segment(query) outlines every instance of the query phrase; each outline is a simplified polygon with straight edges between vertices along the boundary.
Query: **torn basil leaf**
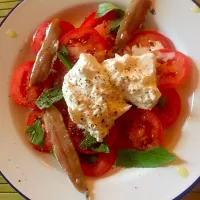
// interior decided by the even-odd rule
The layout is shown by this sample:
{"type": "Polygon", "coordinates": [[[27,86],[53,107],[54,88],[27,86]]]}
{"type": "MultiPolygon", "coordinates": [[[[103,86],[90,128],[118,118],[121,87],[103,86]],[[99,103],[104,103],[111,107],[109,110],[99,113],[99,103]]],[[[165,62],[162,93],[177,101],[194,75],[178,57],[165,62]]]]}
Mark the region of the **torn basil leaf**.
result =
{"type": "Polygon", "coordinates": [[[95,138],[92,136],[87,132],[85,133],[87,134],[85,138],[80,145],[80,148],[87,149],[97,152],[107,153],[111,152],[109,150],[109,148],[105,143],[101,143],[97,142],[96,138],[95,138]]]}
{"type": "Polygon", "coordinates": [[[104,153],[110,153],[109,147],[104,143],[99,143],[97,146],[91,147],[91,150],[97,152],[98,152],[101,153],[99,152],[104,153]]]}
{"type": "Polygon", "coordinates": [[[109,28],[108,33],[113,33],[111,32],[117,33],[120,26],[120,24],[121,18],[116,18],[118,19],[113,20],[109,28]]]}
{"type": "Polygon", "coordinates": [[[61,89],[59,88],[52,88],[42,93],[40,97],[37,99],[36,104],[41,110],[47,108],[51,107],[53,104],[59,101],[63,98],[63,94],[61,89]]]}
{"type": "Polygon", "coordinates": [[[61,45],[59,51],[63,56],[67,57],[69,53],[65,45],[61,45]]]}
{"type": "Polygon", "coordinates": [[[105,15],[109,12],[111,11],[115,11],[117,13],[118,17],[119,17],[123,16],[125,12],[121,9],[115,5],[111,3],[106,2],[108,3],[103,3],[99,4],[97,12],[95,18],[99,18],[105,15]]]}
{"type": "Polygon", "coordinates": [[[153,168],[158,167],[164,164],[172,162],[176,157],[176,156],[170,153],[165,149],[164,148],[159,146],[147,151],[139,151],[132,149],[122,149],[119,151],[116,163],[117,166],[119,166],[127,168],[135,167],[142,168],[153,168]]]}
{"type": "Polygon", "coordinates": [[[81,148],[86,149],[92,146],[92,145],[97,143],[97,142],[96,138],[95,138],[89,134],[88,133],[85,139],[84,139],[80,145],[81,148]]]}
{"type": "Polygon", "coordinates": [[[71,64],[65,57],[66,56],[64,56],[59,52],[57,52],[57,55],[59,59],[68,70],[72,69],[72,65],[71,64]]]}
{"type": "Polygon", "coordinates": [[[31,143],[40,147],[43,147],[44,143],[44,133],[41,126],[41,120],[36,120],[34,124],[30,126],[28,126],[25,132],[28,134],[29,139],[31,143]]]}

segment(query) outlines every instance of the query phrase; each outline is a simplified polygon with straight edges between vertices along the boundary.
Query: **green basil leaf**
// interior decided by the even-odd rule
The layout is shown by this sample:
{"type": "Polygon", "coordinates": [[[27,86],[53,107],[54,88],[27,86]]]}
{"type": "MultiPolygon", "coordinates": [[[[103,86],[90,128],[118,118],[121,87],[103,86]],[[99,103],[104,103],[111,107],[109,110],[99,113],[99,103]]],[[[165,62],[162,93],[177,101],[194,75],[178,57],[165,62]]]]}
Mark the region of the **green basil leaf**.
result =
{"type": "Polygon", "coordinates": [[[165,96],[161,96],[158,102],[158,104],[159,108],[163,108],[165,105],[167,101],[167,100],[165,96]]]}
{"type": "Polygon", "coordinates": [[[87,149],[93,145],[97,143],[97,142],[96,138],[95,138],[89,134],[88,133],[85,139],[84,139],[80,145],[81,148],[86,149],[87,149]]]}
{"type": "Polygon", "coordinates": [[[42,147],[43,147],[44,143],[44,133],[41,126],[41,120],[36,120],[36,122],[32,125],[27,127],[26,131],[24,131],[28,134],[30,142],[35,145],[42,147]]]}
{"type": "Polygon", "coordinates": [[[122,19],[118,18],[114,20],[113,20],[109,28],[108,33],[112,33],[113,32],[117,33],[120,26],[120,22],[121,20],[122,19]]]}
{"type": "Polygon", "coordinates": [[[106,2],[108,3],[103,3],[99,4],[97,12],[95,18],[97,18],[101,17],[105,15],[109,12],[111,11],[115,11],[117,13],[118,17],[120,17],[124,15],[124,11],[115,5],[111,3],[106,2]]]}
{"type": "Polygon", "coordinates": [[[65,45],[61,45],[59,51],[63,56],[67,57],[69,53],[65,45]]]}
{"type": "Polygon", "coordinates": [[[68,70],[72,69],[72,65],[71,64],[65,57],[64,55],[63,57],[63,54],[59,52],[57,52],[57,55],[59,59],[68,70]]]}
{"type": "Polygon", "coordinates": [[[52,88],[42,93],[40,97],[37,99],[36,104],[41,110],[47,108],[48,108],[56,102],[60,101],[63,97],[63,94],[61,89],[59,88],[52,88]]]}
{"type": "Polygon", "coordinates": [[[101,143],[97,142],[96,138],[95,138],[92,136],[86,131],[85,133],[87,134],[85,139],[84,139],[80,145],[81,148],[85,149],[89,149],[96,152],[109,153],[110,151],[109,152],[109,148],[105,143],[101,143]]]}
{"type": "Polygon", "coordinates": [[[99,152],[106,153],[110,153],[109,147],[104,143],[100,143],[98,146],[92,147],[91,146],[91,150],[96,151],[94,152],[98,152],[101,153],[99,152]]]}
{"type": "Polygon", "coordinates": [[[139,151],[132,149],[123,149],[119,151],[118,156],[116,163],[117,166],[119,166],[127,168],[135,167],[142,168],[154,168],[173,161],[176,157],[168,152],[167,150],[162,147],[156,147],[148,151],[139,151]]]}

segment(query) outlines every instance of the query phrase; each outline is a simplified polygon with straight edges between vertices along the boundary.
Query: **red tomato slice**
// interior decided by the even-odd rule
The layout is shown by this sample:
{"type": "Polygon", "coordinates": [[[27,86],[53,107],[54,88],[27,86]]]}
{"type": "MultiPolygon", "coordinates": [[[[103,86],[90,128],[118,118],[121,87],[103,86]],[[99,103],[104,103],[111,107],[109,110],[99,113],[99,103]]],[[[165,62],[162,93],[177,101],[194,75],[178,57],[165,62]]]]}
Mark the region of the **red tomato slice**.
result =
{"type": "Polygon", "coordinates": [[[161,88],[176,88],[181,85],[186,81],[190,74],[191,65],[190,64],[189,58],[182,53],[180,52],[167,49],[161,49],[163,50],[158,50],[154,52],[157,58],[157,62],[158,64],[157,68],[158,86],[161,88]]]}
{"type": "MultiPolygon", "coordinates": [[[[52,146],[50,135],[44,130],[43,122],[42,124],[42,128],[44,133],[44,145],[42,149],[41,147],[34,144],[31,145],[35,148],[33,149],[35,149],[39,151],[49,153],[52,149],[53,144],[52,146]]],[[[33,125],[36,120],[41,119],[42,119],[43,115],[44,115],[44,111],[38,110],[40,109],[36,109],[32,111],[29,115],[27,123],[27,126],[33,125]]]]}
{"type": "Polygon", "coordinates": [[[174,45],[173,44],[168,38],[161,34],[155,31],[142,31],[144,32],[140,32],[136,34],[135,34],[129,43],[128,46],[133,46],[135,45],[143,47],[148,47],[150,49],[155,46],[155,42],[157,41],[161,43],[162,44],[164,48],[173,49],[174,49],[174,45]]]}
{"type": "Polygon", "coordinates": [[[64,79],[64,77],[67,73],[68,71],[66,67],[58,60],[57,60],[54,65],[53,71],[52,73],[53,81],[55,86],[62,87],[64,79]]]}
{"type": "Polygon", "coordinates": [[[160,120],[162,124],[163,128],[167,128],[176,122],[181,110],[181,100],[179,95],[176,91],[175,89],[160,89],[162,96],[164,102],[161,102],[156,105],[152,111],[157,115],[160,120]]]}
{"type": "MultiPolygon", "coordinates": [[[[70,133],[71,137],[72,140],[75,147],[80,153],[87,154],[96,154],[98,153],[91,150],[83,149],[80,146],[80,145],[85,138],[85,135],[83,130],[78,128],[76,124],[71,121],[71,119],[68,119],[68,125],[67,125],[69,133],[70,133]]],[[[109,133],[105,138],[105,143],[110,147],[108,148],[113,147],[116,142],[118,134],[118,130],[116,126],[113,126],[109,133]]]]}
{"type": "Polygon", "coordinates": [[[105,15],[104,16],[99,18],[95,18],[96,14],[96,12],[91,13],[83,22],[81,25],[81,27],[88,28],[94,28],[99,24],[103,23],[105,21],[112,20],[116,19],[117,15],[118,14],[114,11],[110,11],[112,12],[109,12],[105,15]]]}
{"type": "Polygon", "coordinates": [[[26,62],[18,67],[14,72],[11,81],[11,95],[14,101],[18,104],[25,107],[36,107],[35,102],[42,92],[43,90],[43,88],[37,85],[29,87],[29,81],[32,70],[34,63],[35,62],[26,62]]]}
{"type": "Polygon", "coordinates": [[[110,25],[111,25],[112,21],[110,19],[109,21],[105,21],[95,27],[95,30],[103,37],[106,42],[106,46],[107,50],[108,50],[112,49],[115,43],[116,34],[114,34],[108,33],[110,25]]]}
{"type": "MultiPolygon", "coordinates": [[[[33,37],[32,44],[32,49],[35,54],[37,54],[41,47],[43,41],[45,37],[47,27],[48,27],[51,22],[52,21],[47,21],[38,28],[33,37]]],[[[74,29],[74,26],[70,23],[62,20],[60,24],[61,30],[60,38],[62,37],[68,32],[73,29],[74,29]]]]}
{"type": "Polygon", "coordinates": [[[101,153],[96,156],[98,156],[97,160],[95,164],[87,164],[81,163],[81,166],[83,171],[86,176],[97,177],[102,175],[109,171],[111,169],[115,162],[117,157],[117,155],[116,151],[111,149],[110,153],[108,154],[101,153]]]}
{"type": "Polygon", "coordinates": [[[69,57],[70,61],[74,63],[79,59],[79,55],[82,53],[89,53],[95,56],[98,61],[100,62],[104,60],[105,55],[106,51],[105,52],[106,46],[105,41],[100,35],[97,31],[91,28],[78,28],[76,29],[75,29],[66,34],[61,40],[61,44],[64,44],[68,50],[69,52],[69,57]]]}
{"type": "Polygon", "coordinates": [[[152,111],[139,109],[135,108],[131,108],[126,114],[121,117],[121,121],[122,129],[124,130],[123,132],[127,134],[128,138],[125,145],[131,146],[133,148],[139,150],[147,150],[160,145],[162,144],[162,125],[159,119],[152,111]]]}

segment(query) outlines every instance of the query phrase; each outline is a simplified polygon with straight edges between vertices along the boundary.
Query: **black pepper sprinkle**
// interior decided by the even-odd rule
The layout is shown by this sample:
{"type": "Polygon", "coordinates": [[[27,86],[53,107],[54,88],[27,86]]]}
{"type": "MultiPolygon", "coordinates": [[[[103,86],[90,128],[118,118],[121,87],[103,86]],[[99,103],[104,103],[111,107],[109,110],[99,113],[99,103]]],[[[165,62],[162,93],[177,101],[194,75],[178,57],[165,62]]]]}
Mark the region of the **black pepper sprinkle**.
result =
{"type": "Polygon", "coordinates": [[[21,180],[18,180],[18,182],[21,182],[21,180]]]}

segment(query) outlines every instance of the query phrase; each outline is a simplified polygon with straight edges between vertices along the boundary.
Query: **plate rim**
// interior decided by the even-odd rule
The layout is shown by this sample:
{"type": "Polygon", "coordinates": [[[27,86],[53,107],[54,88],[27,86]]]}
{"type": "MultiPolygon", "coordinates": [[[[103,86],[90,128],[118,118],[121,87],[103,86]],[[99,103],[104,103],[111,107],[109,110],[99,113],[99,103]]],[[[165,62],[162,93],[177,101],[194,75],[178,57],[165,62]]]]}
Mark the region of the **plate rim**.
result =
{"type": "MultiPolygon", "coordinates": [[[[172,200],[181,200],[179,199],[183,197],[187,194],[198,184],[200,184],[200,175],[193,183],[180,194],[172,200]]],[[[8,179],[4,173],[0,170],[0,176],[2,176],[14,190],[24,198],[27,200],[32,200],[29,198],[25,195],[12,184],[8,179]]],[[[2,26],[9,17],[18,6],[24,2],[26,1],[24,0],[20,0],[10,11],[0,23],[0,29],[2,26]]]]}

